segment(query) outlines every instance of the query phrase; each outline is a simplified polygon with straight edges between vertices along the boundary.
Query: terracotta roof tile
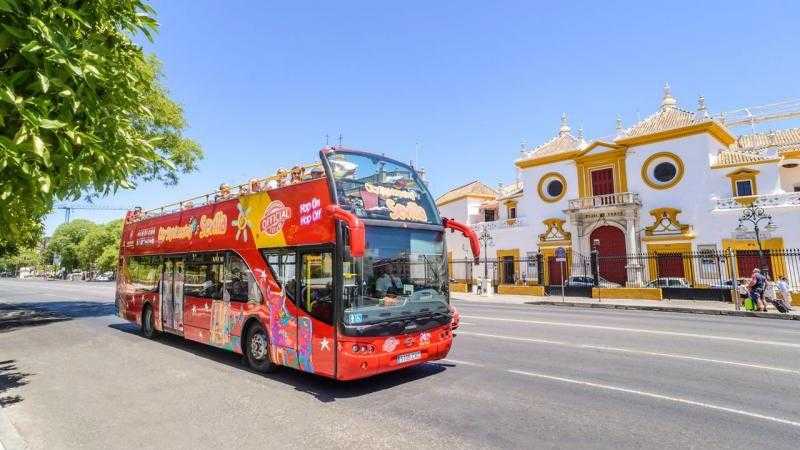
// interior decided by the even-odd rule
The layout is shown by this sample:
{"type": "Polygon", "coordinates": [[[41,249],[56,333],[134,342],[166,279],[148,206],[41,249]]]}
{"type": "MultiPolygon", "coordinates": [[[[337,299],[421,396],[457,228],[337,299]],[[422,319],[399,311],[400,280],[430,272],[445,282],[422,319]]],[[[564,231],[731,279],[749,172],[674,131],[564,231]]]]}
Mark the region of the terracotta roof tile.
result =
{"type": "Polygon", "coordinates": [[[496,198],[498,194],[495,190],[477,180],[476,180],[464,185],[454,188],[437,198],[436,203],[438,205],[452,201],[460,198],[472,196],[482,198],[496,198]]]}

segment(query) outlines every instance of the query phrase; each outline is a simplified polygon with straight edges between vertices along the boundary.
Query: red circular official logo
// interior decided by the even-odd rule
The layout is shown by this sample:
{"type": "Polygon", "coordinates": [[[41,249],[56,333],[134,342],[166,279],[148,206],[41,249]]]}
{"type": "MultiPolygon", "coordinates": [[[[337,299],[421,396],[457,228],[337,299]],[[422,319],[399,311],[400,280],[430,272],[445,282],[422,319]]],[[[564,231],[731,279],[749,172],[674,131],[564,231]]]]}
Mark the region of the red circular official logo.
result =
{"type": "Polygon", "coordinates": [[[285,222],[292,217],[291,209],[287,207],[279,200],[276,200],[269,203],[260,222],[260,227],[261,231],[269,235],[275,235],[281,232],[285,222]]]}

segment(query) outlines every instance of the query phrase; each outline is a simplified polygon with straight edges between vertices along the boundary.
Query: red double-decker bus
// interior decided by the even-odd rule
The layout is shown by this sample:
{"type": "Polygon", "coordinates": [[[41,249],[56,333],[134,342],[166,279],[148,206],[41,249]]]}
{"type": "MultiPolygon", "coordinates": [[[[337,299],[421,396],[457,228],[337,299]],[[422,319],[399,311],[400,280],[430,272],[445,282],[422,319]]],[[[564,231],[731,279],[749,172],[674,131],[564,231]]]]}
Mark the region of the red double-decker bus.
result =
{"type": "Polygon", "coordinates": [[[327,147],[319,152],[321,161],[233,187],[222,185],[217,192],[153,210],[128,212],[123,231],[116,300],[119,316],[138,324],[147,338],[163,331],[245,355],[247,363],[257,371],[269,371],[280,365],[342,380],[361,378],[445,357],[452,346],[453,311],[449,305],[448,270],[444,233],[449,227],[469,237],[476,261],[479,249],[475,233],[466,226],[440,217],[432,197],[413,167],[385,157],[359,151],[327,147]]]}

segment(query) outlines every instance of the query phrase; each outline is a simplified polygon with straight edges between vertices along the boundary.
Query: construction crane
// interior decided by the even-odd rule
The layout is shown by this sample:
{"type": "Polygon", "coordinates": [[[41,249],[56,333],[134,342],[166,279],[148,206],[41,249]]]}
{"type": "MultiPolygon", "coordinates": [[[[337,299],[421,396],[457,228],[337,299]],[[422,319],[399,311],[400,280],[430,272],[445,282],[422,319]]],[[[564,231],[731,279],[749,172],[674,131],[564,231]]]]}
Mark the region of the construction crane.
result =
{"type": "Polygon", "coordinates": [[[752,129],[757,124],[769,122],[796,119],[800,118],[800,99],[794,99],[765,105],[738,109],[720,114],[714,118],[731,128],[750,125],[752,129]]]}
{"type": "Polygon", "coordinates": [[[65,211],[65,223],[69,223],[72,210],[92,210],[115,211],[127,211],[134,208],[127,208],[110,206],[87,204],[56,204],[53,209],[61,209],[65,211]]]}

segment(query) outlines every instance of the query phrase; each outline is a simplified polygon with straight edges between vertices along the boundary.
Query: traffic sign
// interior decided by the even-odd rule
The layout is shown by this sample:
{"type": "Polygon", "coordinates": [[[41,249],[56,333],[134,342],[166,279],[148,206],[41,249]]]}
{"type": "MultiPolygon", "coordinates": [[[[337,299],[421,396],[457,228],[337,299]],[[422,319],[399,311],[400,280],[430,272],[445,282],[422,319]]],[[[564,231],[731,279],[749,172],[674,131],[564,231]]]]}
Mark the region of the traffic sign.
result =
{"type": "Polygon", "coordinates": [[[555,250],[555,257],[557,262],[566,262],[566,250],[562,247],[557,247],[555,250]]]}

